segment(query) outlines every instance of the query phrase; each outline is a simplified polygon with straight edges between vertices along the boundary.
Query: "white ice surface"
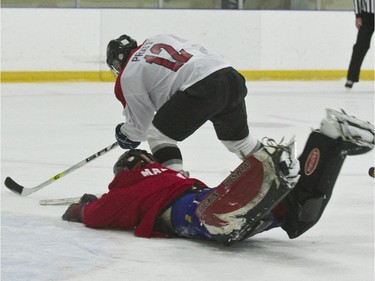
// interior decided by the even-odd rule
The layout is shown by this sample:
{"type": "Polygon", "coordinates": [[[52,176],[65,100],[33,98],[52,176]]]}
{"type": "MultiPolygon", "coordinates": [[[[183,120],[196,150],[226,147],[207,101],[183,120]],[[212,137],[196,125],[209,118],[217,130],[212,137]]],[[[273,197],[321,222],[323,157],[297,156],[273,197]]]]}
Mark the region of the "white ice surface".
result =
{"type": "MultiPolygon", "coordinates": [[[[113,83],[45,83],[39,84],[1,84],[1,276],[3,281],[90,280],[148,280],[159,281],[201,280],[230,281],[234,280],[279,281],[323,281],[328,280],[351,281],[374,281],[374,179],[367,175],[369,167],[374,166],[374,152],[359,156],[348,157],[339,176],[332,199],[319,223],[302,236],[290,241],[281,229],[266,232],[231,247],[227,247],[208,242],[200,242],[183,239],[150,239],[138,238],[128,231],[96,230],[85,228],[82,224],[70,223],[60,220],[67,206],[40,206],[38,202],[42,199],[79,196],[85,193],[104,193],[112,177],[112,165],[122,151],[118,148],[37,192],[26,197],[17,196],[8,190],[3,183],[6,176],[10,176],[25,187],[33,187],[66,169],[114,142],[114,126],[122,121],[121,106],[112,95],[113,83]]],[[[325,113],[324,108],[345,109],[348,113],[374,123],[374,82],[361,82],[355,85],[352,91],[345,91],[342,81],[329,82],[248,82],[249,93],[246,100],[251,133],[260,139],[265,136],[280,140],[284,135],[287,140],[295,134],[298,144],[298,151],[302,150],[311,128],[317,128],[325,113]]],[[[211,186],[217,185],[239,164],[239,160],[227,151],[217,139],[210,123],[206,124],[181,144],[186,169],[190,171],[191,176],[199,178],[211,186]]],[[[148,148],[145,143],[140,148],[148,148]]]]}

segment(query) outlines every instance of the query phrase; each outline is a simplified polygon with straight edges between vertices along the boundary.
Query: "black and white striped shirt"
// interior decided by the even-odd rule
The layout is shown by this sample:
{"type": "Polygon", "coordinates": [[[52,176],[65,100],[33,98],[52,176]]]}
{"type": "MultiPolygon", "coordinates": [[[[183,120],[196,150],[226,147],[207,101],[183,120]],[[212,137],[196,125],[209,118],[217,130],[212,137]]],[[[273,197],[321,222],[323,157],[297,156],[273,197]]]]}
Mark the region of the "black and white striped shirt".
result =
{"type": "Polygon", "coordinates": [[[367,13],[374,13],[374,0],[353,0],[354,4],[355,12],[356,15],[358,15],[364,12],[367,13]]]}

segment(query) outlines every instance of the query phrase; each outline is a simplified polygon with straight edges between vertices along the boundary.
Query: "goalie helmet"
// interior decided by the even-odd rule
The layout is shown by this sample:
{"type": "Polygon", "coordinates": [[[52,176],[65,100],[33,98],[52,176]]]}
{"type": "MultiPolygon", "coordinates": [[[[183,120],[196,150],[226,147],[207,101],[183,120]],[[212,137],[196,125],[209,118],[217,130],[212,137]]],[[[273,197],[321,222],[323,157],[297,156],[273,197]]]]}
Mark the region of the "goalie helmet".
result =
{"type": "Polygon", "coordinates": [[[133,149],[128,151],[121,155],[115,164],[113,168],[113,171],[116,176],[120,171],[125,170],[129,170],[142,168],[148,164],[153,163],[155,160],[153,156],[153,155],[144,150],[137,149],[133,149]]]}
{"type": "Polygon", "coordinates": [[[133,50],[137,47],[137,42],[129,36],[123,35],[118,38],[110,41],[107,46],[107,58],[106,62],[114,76],[117,77],[122,68],[123,68],[124,64],[133,50]]]}

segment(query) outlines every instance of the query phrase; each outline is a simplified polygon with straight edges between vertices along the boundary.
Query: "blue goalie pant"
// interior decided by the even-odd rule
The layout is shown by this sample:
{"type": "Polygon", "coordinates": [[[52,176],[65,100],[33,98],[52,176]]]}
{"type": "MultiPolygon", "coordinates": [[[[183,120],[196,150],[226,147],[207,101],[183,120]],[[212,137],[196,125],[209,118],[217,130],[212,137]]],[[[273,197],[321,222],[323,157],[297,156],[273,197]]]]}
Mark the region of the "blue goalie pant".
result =
{"type": "MultiPolygon", "coordinates": [[[[197,217],[195,213],[196,209],[199,204],[213,189],[206,188],[193,193],[189,193],[176,200],[172,206],[171,211],[171,221],[174,232],[179,236],[192,238],[195,239],[202,239],[215,240],[210,234],[205,227],[200,221],[197,217]]],[[[264,231],[280,226],[280,223],[274,218],[272,224],[267,227],[264,231]]]]}
{"type": "Polygon", "coordinates": [[[196,192],[187,194],[176,200],[172,206],[171,213],[171,221],[174,232],[178,235],[183,237],[187,237],[197,239],[211,239],[211,236],[207,230],[197,217],[195,213],[196,209],[198,205],[208,193],[213,190],[206,188],[196,192]]]}

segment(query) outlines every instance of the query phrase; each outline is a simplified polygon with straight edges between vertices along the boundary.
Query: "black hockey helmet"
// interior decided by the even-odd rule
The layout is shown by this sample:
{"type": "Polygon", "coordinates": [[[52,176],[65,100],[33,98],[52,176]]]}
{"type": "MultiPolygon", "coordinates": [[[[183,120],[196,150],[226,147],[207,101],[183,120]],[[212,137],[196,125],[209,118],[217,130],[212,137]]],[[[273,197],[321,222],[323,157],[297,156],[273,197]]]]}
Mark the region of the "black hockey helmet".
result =
{"type": "Polygon", "coordinates": [[[131,170],[135,168],[142,168],[147,164],[155,162],[153,155],[144,150],[136,149],[131,149],[120,156],[113,168],[113,171],[115,175],[121,171],[124,170],[131,170]]]}
{"type": "Polygon", "coordinates": [[[106,62],[114,76],[117,77],[133,49],[137,48],[137,42],[129,36],[123,35],[118,38],[110,41],[107,46],[107,58],[106,62]]]}

